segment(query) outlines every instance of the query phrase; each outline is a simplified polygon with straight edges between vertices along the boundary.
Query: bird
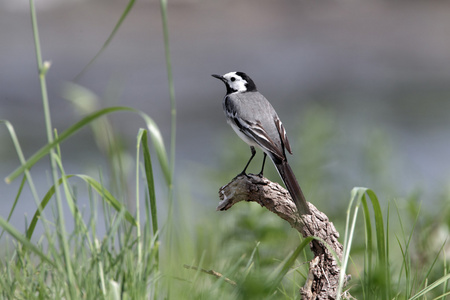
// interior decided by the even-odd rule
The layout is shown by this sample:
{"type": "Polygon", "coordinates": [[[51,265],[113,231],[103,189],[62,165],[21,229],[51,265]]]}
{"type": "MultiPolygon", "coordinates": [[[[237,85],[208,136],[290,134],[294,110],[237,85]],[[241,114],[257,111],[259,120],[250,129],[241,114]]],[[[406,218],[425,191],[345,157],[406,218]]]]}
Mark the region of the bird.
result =
{"type": "Polygon", "coordinates": [[[242,140],[250,146],[251,156],[240,175],[246,175],[246,171],[249,165],[256,153],[255,147],[260,148],[264,152],[262,167],[259,176],[263,176],[264,167],[267,155],[271,159],[290,194],[297,208],[299,215],[310,214],[310,210],[304,195],[288,162],[286,155],[285,150],[292,154],[286,131],[282,123],[275,110],[268,100],[259,92],[253,80],[245,72],[230,72],[223,75],[212,74],[212,76],[222,81],[226,87],[226,94],[223,100],[223,109],[228,123],[242,140]]]}

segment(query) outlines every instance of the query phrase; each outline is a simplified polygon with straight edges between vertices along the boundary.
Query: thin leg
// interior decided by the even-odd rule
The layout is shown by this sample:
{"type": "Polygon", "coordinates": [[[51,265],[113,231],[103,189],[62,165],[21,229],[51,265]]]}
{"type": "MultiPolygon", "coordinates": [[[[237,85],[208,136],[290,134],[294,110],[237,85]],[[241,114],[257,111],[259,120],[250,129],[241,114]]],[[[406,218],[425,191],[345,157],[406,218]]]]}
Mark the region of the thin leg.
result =
{"type": "Polygon", "coordinates": [[[258,175],[259,177],[263,177],[263,173],[266,159],[267,155],[264,151],[264,154],[262,166],[260,173],[258,175]]]}
{"type": "Polygon", "coordinates": [[[252,146],[250,146],[251,154],[251,156],[244,169],[238,176],[241,175],[246,175],[246,170],[250,163],[254,157],[256,153],[256,151],[254,147],[252,146]]]}

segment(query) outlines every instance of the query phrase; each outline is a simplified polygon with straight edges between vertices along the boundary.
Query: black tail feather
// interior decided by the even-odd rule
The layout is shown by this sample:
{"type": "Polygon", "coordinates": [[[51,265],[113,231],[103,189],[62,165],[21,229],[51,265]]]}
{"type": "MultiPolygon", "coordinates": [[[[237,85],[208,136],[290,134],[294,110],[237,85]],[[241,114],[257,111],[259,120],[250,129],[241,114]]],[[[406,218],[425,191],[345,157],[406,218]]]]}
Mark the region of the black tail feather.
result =
{"type": "Polygon", "coordinates": [[[300,215],[307,214],[311,214],[307,203],[303,193],[301,189],[291,168],[286,160],[276,163],[275,164],[280,176],[285,184],[295,204],[300,215]]]}

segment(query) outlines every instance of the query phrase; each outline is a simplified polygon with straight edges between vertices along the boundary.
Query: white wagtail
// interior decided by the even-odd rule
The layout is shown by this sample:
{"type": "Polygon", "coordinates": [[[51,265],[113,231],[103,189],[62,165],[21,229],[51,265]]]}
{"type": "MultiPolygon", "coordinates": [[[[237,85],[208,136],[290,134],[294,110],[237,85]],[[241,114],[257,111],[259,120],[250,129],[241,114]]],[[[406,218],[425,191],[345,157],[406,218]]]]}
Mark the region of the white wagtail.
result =
{"type": "Polygon", "coordinates": [[[276,112],[270,103],[262,94],[258,92],[255,84],[249,76],[242,72],[231,72],[222,76],[218,75],[211,75],[225,83],[227,91],[223,101],[223,108],[228,122],[240,138],[250,145],[251,152],[251,156],[244,169],[239,175],[246,174],[246,170],[256,153],[254,146],[261,148],[264,153],[262,168],[259,174],[262,177],[266,156],[268,155],[276,167],[280,176],[285,184],[298,210],[299,214],[311,214],[302,191],[291,168],[288,163],[285,150],[292,154],[286,132],[276,112]]]}

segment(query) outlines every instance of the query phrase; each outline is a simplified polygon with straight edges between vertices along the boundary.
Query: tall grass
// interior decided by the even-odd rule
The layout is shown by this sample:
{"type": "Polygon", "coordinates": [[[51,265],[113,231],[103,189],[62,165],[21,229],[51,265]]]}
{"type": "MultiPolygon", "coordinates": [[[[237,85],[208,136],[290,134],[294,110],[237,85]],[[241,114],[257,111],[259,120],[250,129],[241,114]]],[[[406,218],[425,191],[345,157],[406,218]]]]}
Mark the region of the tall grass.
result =
{"type": "MultiPolygon", "coordinates": [[[[342,294],[345,272],[348,265],[358,212],[361,204],[364,217],[365,248],[364,255],[364,269],[362,274],[358,274],[361,280],[360,285],[364,299],[420,299],[441,285],[443,293],[435,292],[435,299],[445,298],[449,291],[447,284],[450,279],[448,272],[448,266],[435,266],[438,260],[447,240],[442,241],[442,245],[439,251],[435,255],[431,264],[425,272],[420,273],[415,270],[415,274],[411,274],[414,272],[409,249],[413,233],[414,226],[409,234],[403,231],[397,237],[401,254],[401,264],[394,267],[390,263],[389,231],[389,213],[385,221],[377,196],[372,190],[365,188],[354,188],[347,213],[347,220],[344,241],[344,252],[340,279],[339,300],[342,294]],[[444,272],[443,277],[439,277],[431,284],[427,284],[434,267],[444,272]],[[373,233],[372,218],[367,199],[372,204],[376,238],[376,246],[374,254],[372,235],[373,233]],[[399,238],[405,238],[405,246],[401,245],[399,238]],[[373,255],[376,255],[376,261],[373,265],[373,255]],[[354,205],[354,212],[350,211],[354,205]],[[398,277],[394,280],[393,274],[398,277]],[[386,221],[386,231],[384,228],[386,221]]],[[[403,222],[401,215],[397,210],[399,223],[403,222]]]]}
{"type": "MultiPolygon", "coordinates": [[[[80,120],[62,131],[53,130],[46,86],[46,76],[51,64],[42,61],[36,13],[33,0],[29,0],[46,129],[47,140],[35,154],[26,159],[12,123],[2,120],[12,139],[20,164],[5,180],[9,182],[22,178],[21,182],[7,218],[0,217],[1,237],[6,248],[0,261],[0,299],[298,299],[298,290],[306,280],[310,253],[306,248],[311,239],[303,239],[279,219],[258,207],[244,204],[237,210],[218,216],[202,216],[190,221],[189,205],[176,204],[185,212],[183,216],[174,216],[174,200],[177,193],[183,193],[184,202],[188,201],[189,195],[174,184],[176,135],[176,101],[171,68],[167,8],[167,1],[161,0],[164,44],[171,108],[171,127],[170,148],[168,152],[157,124],[145,113],[129,107],[110,107],[102,109],[94,106],[84,111],[80,120]],[[64,153],[59,146],[84,128],[91,127],[104,155],[108,157],[111,172],[125,178],[125,169],[115,162],[124,155],[115,137],[114,128],[105,120],[118,113],[126,113],[140,117],[145,125],[136,134],[134,203],[136,211],[132,211],[114,180],[108,181],[109,176],[99,171],[98,177],[85,174],[67,174],[64,162],[64,153]],[[25,187],[29,187],[37,209],[30,220],[26,220],[26,230],[22,233],[9,222],[19,200],[26,201],[22,194],[25,187]],[[51,183],[44,196],[38,194],[30,169],[47,156],[50,160],[51,183]],[[161,223],[158,219],[157,188],[167,190],[167,198],[161,196],[168,204],[168,217],[161,223]],[[77,186],[86,189],[89,202],[87,211],[79,202],[77,186]],[[155,161],[161,170],[162,180],[155,180],[155,161]],[[36,229],[39,224],[44,228],[43,236],[37,236],[36,229]],[[104,231],[99,230],[100,222],[104,222],[104,231]]],[[[443,299],[450,294],[448,284],[450,277],[444,240],[417,263],[413,244],[417,239],[416,233],[423,234],[426,228],[419,209],[410,221],[395,202],[396,220],[391,215],[391,206],[384,212],[376,194],[368,188],[353,188],[347,210],[345,230],[343,238],[344,249],[339,298],[345,290],[360,299],[443,299]],[[350,272],[354,278],[344,287],[345,277],[350,272]],[[357,218],[362,211],[363,221],[357,218]]],[[[83,71],[89,67],[108,45],[133,7],[135,1],[129,1],[122,15],[99,52],[83,71]]],[[[317,111],[308,127],[310,133],[326,133],[329,116],[323,117],[317,111]]],[[[69,98],[90,93],[82,88],[72,84],[69,98]]],[[[444,205],[441,221],[434,226],[445,226],[449,207],[444,205]]],[[[304,138],[311,142],[318,141],[316,135],[304,138]]],[[[327,159],[321,155],[319,161],[327,159]]]]}
{"type": "MultiPolygon", "coordinates": [[[[10,288],[2,289],[2,296],[9,299],[18,298],[56,298],[78,299],[82,298],[95,299],[101,296],[127,298],[133,299],[157,295],[157,290],[148,287],[149,282],[157,280],[159,272],[159,230],[157,218],[155,190],[150,152],[147,137],[149,132],[156,151],[158,159],[168,186],[172,189],[173,173],[170,169],[164,144],[159,129],[150,117],[139,111],[126,107],[115,107],[97,110],[89,114],[60,134],[53,132],[46,83],[46,76],[51,64],[42,61],[37,19],[33,0],[30,0],[31,19],[34,36],[39,78],[44,110],[44,117],[47,133],[48,143],[26,161],[13,127],[8,121],[4,121],[13,140],[21,165],[4,180],[9,183],[25,173],[25,175],[8,218],[10,218],[20,198],[26,178],[36,201],[37,209],[24,235],[17,230],[6,220],[0,217],[1,232],[8,232],[18,243],[14,252],[9,253],[10,257],[3,265],[8,276],[2,277],[1,286],[10,288]],[[83,174],[66,174],[59,145],[85,126],[93,124],[97,119],[117,111],[128,111],[139,115],[145,122],[147,130],[140,129],[137,139],[136,174],[136,215],[131,214],[121,200],[116,198],[102,182],[83,174]],[[100,243],[97,237],[96,223],[98,216],[95,212],[87,222],[79,209],[71,182],[75,178],[83,179],[90,193],[91,211],[96,212],[98,198],[104,203],[107,234],[100,243]],[[42,199],[37,194],[30,171],[31,167],[47,155],[50,159],[50,167],[53,184],[42,199]],[[142,144],[144,165],[142,168],[147,188],[144,226],[141,225],[140,212],[139,182],[141,177],[140,150],[142,144]],[[28,264],[34,264],[31,256],[39,256],[38,269],[43,267],[46,271],[38,271],[39,275],[26,276],[28,264]],[[45,239],[41,239],[35,244],[31,241],[37,222],[43,223],[45,230],[45,239]],[[65,205],[69,208],[75,227],[72,233],[67,232],[65,221],[65,205]],[[44,213],[47,207],[54,207],[51,200],[56,200],[56,209],[52,212],[57,223],[53,225],[44,213]],[[16,287],[18,277],[30,279],[32,284],[16,287]],[[50,288],[43,284],[51,280],[50,288]],[[101,284],[96,287],[97,278],[101,284]],[[95,276],[89,281],[89,275],[95,276]]],[[[117,30],[123,20],[121,19],[112,34],[117,30]]],[[[131,5],[123,12],[125,16],[131,5]]]]}

